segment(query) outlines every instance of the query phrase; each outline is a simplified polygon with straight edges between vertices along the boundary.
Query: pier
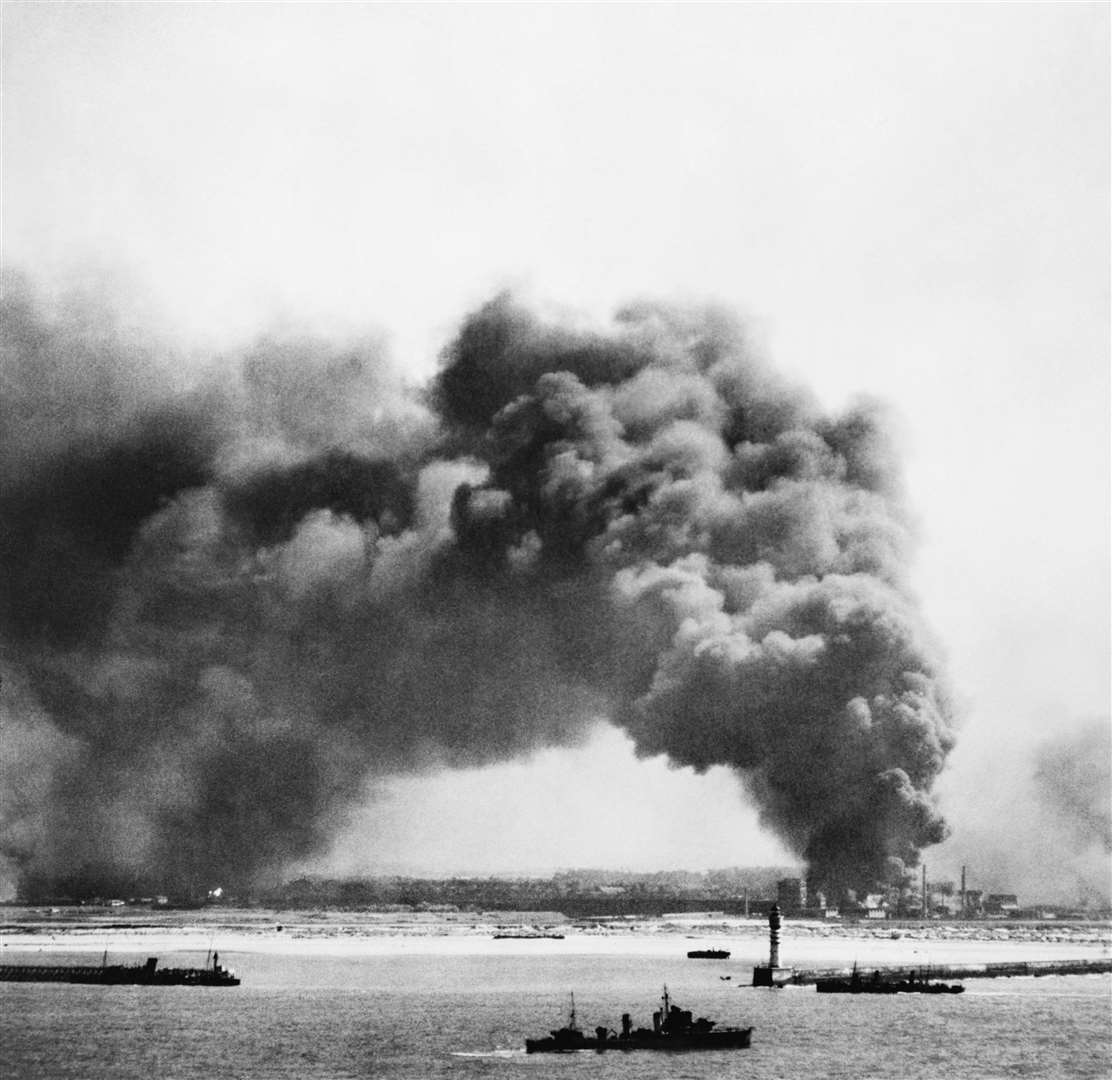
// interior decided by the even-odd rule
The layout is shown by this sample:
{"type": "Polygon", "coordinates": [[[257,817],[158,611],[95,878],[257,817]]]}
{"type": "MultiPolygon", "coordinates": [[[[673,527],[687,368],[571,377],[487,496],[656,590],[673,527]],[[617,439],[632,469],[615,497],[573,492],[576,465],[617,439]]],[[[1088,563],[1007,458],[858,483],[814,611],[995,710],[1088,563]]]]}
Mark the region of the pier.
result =
{"type": "MultiPolygon", "coordinates": [[[[957,979],[1096,974],[1112,973],[1112,957],[1089,959],[997,962],[974,964],[916,964],[892,966],[876,965],[861,965],[860,970],[867,974],[877,973],[882,980],[893,982],[912,978],[957,979]]],[[[820,980],[850,978],[858,966],[816,969],[781,967],[779,963],[781,918],[779,907],[773,904],[769,916],[769,963],[754,965],[752,980],[753,987],[776,987],[813,984],[820,980]]]]}
{"type": "MultiPolygon", "coordinates": [[[[867,965],[861,969],[865,975],[878,971],[882,979],[888,982],[913,977],[948,980],[958,979],[1094,974],[1112,973],[1112,959],[1083,959],[1072,960],[986,963],[957,965],[947,964],[884,966],[867,965]]],[[[849,978],[852,974],[852,967],[809,969],[779,968],[774,979],[774,985],[809,985],[821,979],[849,978]]]]}

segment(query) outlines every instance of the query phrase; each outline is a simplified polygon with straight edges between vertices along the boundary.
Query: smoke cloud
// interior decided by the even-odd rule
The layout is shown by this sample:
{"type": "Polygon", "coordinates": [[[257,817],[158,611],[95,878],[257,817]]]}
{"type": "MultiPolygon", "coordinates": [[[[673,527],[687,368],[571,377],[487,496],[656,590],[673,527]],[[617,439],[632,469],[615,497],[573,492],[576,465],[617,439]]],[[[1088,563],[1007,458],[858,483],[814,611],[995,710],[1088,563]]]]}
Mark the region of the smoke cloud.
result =
{"type": "Polygon", "coordinates": [[[1072,846],[1077,850],[1095,849],[1105,854],[1112,854],[1112,730],[1106,718],[1094,720],[1046,739],[1036,750],[1034,776],[1041,803],[1048,808],[1072,839],[1072,846]]]}
{"type": "Polygon", "coordinates": [[[945,844],[945,861],[969,866],[970,886],[989,892],[1016,893],[1023,906],[1051,903],[1103,908],[1112,902],[1112,722],[1107,715],[1085,719],[1051,709],[1038,713],[1044,736],[1034,744],[1018,740],[997,740],[969,755],[970,743],[963,743],[963,760],[954,760],[945,781],[947,804],[954,822],[954,837],[945,844]]]}
{"type": "Polygon", "coordinates": [[[575,744],[601,716],[631,733],[641,753],[700,768],[732,765],[773,828],[827,885],[862,887],[893,875],[946,833],[930,790],[951,746],[950,710],[935,649],[906,586],[910,534],[883,409],[866,401],[834,417],[756,358],[739,324],[723,311],[642,304],[619,311],[609,326],[588,328],[552,322],[501,295],[465,319],[430,387],[415,391],[389,370],[378,342],[275,338],[184,379],[178,359],[144,344],[94,304],[48,305],[15,280],[4,296],[0,453],[0,618],[4,738],[3,853],[29,886],[100,891],[241,884],[321,849],[372,776],[505,760],[543,746],[575,744]]]}

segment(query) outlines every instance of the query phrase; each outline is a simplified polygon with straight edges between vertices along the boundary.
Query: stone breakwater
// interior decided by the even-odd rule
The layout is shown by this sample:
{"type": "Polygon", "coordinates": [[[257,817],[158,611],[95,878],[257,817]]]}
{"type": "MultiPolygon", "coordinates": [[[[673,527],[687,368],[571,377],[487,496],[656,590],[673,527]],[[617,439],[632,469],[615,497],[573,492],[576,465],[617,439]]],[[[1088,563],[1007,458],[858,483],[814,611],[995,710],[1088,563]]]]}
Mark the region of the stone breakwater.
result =
{"type": "Polygon", "coordinates": [[[828,939],[848,938],[858,939],[958,942],[1031,942],[1112,945],[1112,923],[1056,924],[1043,922],[1006,924],[983,922],[900,925],[859,923],[833,926],[785,920],[785,931],[798,938],[817,937],[828,939]]]}
{"type": "MultiPolygon", "coordinates": [[[[1095,959],[1091,960],[1032,961],[1028,962],[932,965],[926,970],[920,966],[904,966],[872,968],[886,981],[927,976],[930,980],[1021,977],[1040,977],[1058,975],[1083,975],[1112,973],[1112,960],[1095,959]]],[[[802,985],[812,984],[822,979],[851,977],[856,969],[852,967],[819,969],[792,969],[789,976],[776,981],[783,984],[802,985]]]]}

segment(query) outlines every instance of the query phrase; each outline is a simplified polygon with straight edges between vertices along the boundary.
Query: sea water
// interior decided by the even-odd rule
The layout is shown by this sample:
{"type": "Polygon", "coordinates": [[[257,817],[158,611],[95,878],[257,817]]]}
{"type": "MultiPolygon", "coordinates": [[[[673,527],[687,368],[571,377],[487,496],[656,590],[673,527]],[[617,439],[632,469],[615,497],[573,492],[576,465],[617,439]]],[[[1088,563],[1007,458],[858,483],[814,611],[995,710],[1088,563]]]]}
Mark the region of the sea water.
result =
{"type": "MultiPolygon", "coordinates": [[[[220,954],[244,979],[239,988],[89,986],[47,983],[0,983],[0,1075],[6,1080],[240,1080],[480,1077],[504,1080],[563,1078],[710,1080],[720,1077],[986,1080],[1007,1077],[1112,1078],[1112,986],[1108,975],[968,980],[963,995],[821,996],[813,988],[757,989],[747,986],[748,967],[651,955],[561,955],[556,942],[551,947],[505,955],[342,955],[220,954]],[[564,1024],[573,991],[580,1026],[618,1028],[622,1012],[631,1012],[635,1024],[649,1024],[665,983],[674,1002],[728,1026],[754,1026],[751,1049],[678,1053],[617,1052],[527,1056],[523,1040],[564,1024]]],[[[165,963],[196,962],[166,956],[165,963]]]]}

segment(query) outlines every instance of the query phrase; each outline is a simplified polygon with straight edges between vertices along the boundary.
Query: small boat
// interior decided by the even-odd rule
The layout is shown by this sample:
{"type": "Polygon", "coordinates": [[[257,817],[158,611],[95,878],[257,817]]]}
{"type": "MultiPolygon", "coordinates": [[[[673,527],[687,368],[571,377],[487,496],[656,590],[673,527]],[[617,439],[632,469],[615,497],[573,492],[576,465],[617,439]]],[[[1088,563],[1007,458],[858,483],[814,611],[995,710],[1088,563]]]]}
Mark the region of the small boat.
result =
{"type": "Polygon", "coordinates": [[[547,1037],[526,1040],[526,1053],[564,1053],[588,1050],[598,1052],[617,1050],[625,1052],[637,1050],[675,1051],[746,1048],[750,1046],[752,1027],[742,1028],[718,1027],[715,1021],[703,1018],[693,1019],[693,1013],[673,1005],[665,985],[662,999],[663,1007],[653,1013],[653,1027],[633,1029],[629,1013],[622,1014],[620,1034],[603,1026],[595,1027],[593,1035],[584,1033],[577,1023],[574,996],[567,1025],[551,1032],[547,1037]]]}
{"type": "Polygon", "coordinates": [[[702,949],[700,950],[692,950],[687,952],[687,958],[694,959],[728,959],[731,955],[730,951],[721,949],[702,949]]]}

